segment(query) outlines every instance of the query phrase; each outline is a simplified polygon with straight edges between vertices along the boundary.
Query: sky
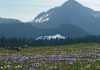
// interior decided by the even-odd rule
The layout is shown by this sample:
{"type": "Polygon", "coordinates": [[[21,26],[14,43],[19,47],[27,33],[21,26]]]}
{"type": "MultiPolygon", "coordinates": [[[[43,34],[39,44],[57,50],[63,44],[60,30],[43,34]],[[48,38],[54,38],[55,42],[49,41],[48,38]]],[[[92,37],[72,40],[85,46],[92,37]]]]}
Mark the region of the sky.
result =
{"type": "MultiPolygon", "coordinates": [[[[67,1],[68,0],[0,0],[0,17],[7,18],[11,18],[18,19],[22,21],[27,22],[33,20],[35,16],[36,16],[40,13],[44,11],[46,11],[50,9],[51,8],[62,5],[63,3],[67,1]]],[[[100,11],[100,0],[75,0],[77,1],[83,5],[98,11],[100,11]]]]}

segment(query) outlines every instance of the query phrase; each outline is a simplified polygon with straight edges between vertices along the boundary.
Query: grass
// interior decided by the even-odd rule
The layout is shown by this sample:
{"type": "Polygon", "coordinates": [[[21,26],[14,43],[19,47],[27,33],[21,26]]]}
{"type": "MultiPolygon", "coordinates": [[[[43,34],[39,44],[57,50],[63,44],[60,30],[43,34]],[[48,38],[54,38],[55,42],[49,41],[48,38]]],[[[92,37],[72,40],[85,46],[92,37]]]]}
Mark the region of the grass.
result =
{"type": "Polygon", "coordinates": [[[21,48],[20,51],[6,49],[0,48],[0,70],[19,70],[17,69],[22,70],[100,70],[100,45],[97,43],[82,43],[78,44],[67,45],[59,46],[48,46],[34,47],[24,48],[26,49],[21,48]],[[5,59],[2,59],[3,58],[5,59]]]}

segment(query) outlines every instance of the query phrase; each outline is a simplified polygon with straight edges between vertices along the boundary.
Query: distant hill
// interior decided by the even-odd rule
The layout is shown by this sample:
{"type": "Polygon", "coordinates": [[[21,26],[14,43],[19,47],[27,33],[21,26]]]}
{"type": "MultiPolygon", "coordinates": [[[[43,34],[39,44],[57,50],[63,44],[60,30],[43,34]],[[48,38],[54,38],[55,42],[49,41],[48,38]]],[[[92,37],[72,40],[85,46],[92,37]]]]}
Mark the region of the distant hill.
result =
{"type": "Polygon", "coordinates": [[[12,24],[17,23],[24,23],[20,21],[20,20],[7,18],[1,18],[0,16],[0,24],[9,24],[14,23],[12,24]]]}
{"type": "Polygon", "coordinates": [[[31,38],[35,36],[34,34],[38,34],[36,33],[38,29],[29,24],[21,23],[16,23],[14,24],[0,24],[0,36],[11,37],[31,37],[31,38]]]}
{"type": "Polygon", "coordinates": [[[77,37],[89,35],[89,33],[81,29],[69,24],[70,25],[66,24],[68,25],[63,25],[60,27],[60,26],[54,29],[46,29],[48,28],[43,29],[37,28],[30,24],[21,23],[17,23],[15,24],[0,24],[0,36],[11,37],[23,37],[32,38],[36,38],[40,36],[48,35],[52,35],[59,34],[63,35],[67,37],[77,37]],[[61,29],[62,26],[64,28],[61,29]]]}

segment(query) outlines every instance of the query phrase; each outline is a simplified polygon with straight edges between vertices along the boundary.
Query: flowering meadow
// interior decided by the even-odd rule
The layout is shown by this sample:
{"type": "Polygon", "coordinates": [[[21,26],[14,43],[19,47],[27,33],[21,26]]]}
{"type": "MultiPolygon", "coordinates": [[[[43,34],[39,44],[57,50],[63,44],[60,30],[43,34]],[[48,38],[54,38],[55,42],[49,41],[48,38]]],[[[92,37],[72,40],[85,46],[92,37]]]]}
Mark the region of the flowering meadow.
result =
{"type": "Polygon", "coordinates": [[[83,44],[75,44],[71,45],[57,46],[38,47],[34,47],[24,48],[25,49],[21,48],[20,47],[20,51],[4,49],[2,47],[0,50],[0,70],[100,70],[100,46],[99,44],[89,43],[85,43],[83,44]]]}

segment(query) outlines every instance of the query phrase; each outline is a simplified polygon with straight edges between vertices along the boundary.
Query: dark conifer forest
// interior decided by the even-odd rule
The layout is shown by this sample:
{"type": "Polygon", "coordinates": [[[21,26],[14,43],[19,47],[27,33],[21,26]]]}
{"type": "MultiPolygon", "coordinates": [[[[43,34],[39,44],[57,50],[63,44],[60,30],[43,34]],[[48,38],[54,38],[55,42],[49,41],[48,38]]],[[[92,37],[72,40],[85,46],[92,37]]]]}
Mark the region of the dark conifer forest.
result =
{"type": "Polygon", "coordinates": [[[21,47],[32,47],[36,46],[34,47],[45,46],[57,46],[71,44],[84,43],[99,43],[100,41],[100,36],[89,36],[77,38],[70,38],[68,37],[64,39],[57,39],[59,38],[53,39],[49,39],[51,40],[45,39],[40,39],[38,40],[30,38],[22,37],[24,38],[18,38],[14,37],[10,38],[7,38],[3,36],[0,38],[0,47],[4,48],[8,48],[21,47]]]}

